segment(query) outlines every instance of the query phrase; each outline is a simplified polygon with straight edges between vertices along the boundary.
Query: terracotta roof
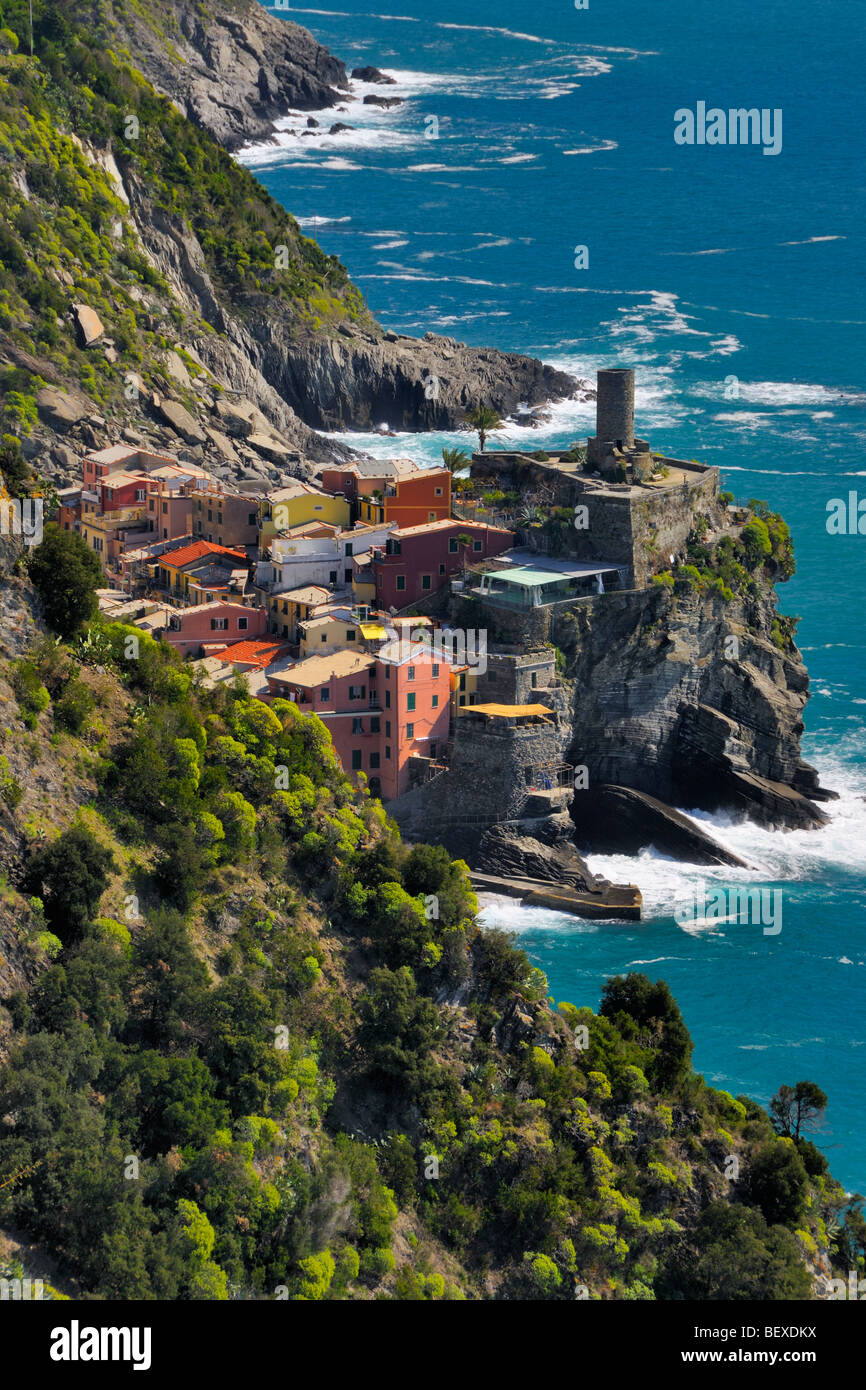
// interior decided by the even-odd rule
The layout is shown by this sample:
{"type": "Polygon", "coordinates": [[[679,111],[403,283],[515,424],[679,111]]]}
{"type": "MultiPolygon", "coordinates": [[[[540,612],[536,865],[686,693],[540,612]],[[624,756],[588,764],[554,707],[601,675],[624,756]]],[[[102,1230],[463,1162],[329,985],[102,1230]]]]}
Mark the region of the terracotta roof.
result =
{"type": "Polygon", "coordinates": [[[228,555],[246,563],[247,557],[245,552],[205,541],[196,541],[191,544],[166,553],[158,557],[160,563],[164,563],[174,567],[182,567],[188,564],[212,555],[228,555]]]}
{"type": "Polygon", "coordinates": [[[272,639],[252,639],[231,645],[226,650],[224,658],[234,664],[241,664],[263,669],[277,659],[280,654],[286,650],[287,646],[285,642],[272,639]]]}

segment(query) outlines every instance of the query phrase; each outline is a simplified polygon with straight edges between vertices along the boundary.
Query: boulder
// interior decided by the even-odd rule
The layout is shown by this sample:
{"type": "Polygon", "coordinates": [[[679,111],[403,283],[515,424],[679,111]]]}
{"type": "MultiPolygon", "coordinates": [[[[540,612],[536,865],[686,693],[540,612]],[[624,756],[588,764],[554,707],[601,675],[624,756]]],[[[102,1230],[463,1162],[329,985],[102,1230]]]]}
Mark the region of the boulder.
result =
{"type": "Polygon", "coordinates": [[[372,83],[395,85],[395,79],[389,76],[374,66],[369,65],[361,67],[358,67],[352,70],[351,75],[352,79],[372,83]]]}
{"type": "Polygon", "coordinates": [[[389,109],[398,105],[403,104],[403,99],[398,97],[389,98],[367,93],[363,99],[363,104],[379,107],[385,109],[389,109]]]}
{"type": "Polygon", "coordinates": [[[36,396],[37,411],[40,419],[51,428],[63,433],[69,430],[87,416],[90,404],[82,397],[68,393],[56,387],[47,386],[39,389],[36,396]]]}
{"type": "Polygon", "coordinates": [[[725,865],[743,868],[751,867],[738,856],[724,848],[692,820],[656,798],[632,788],[601,783],[575,793],[571,813],[574,820],[577,840],[583,852],[633,854],[650,847],[678,861],[706,865],[725,865]]]}
{"type": "Polygon", "coordinates": [[[162,398],[156,407],[159,415],[168,425],[188,443],[193,444],[204,443],[206,438],[204,432],[186,408],[179,402],[169,398],[162,398]]]}
{"type": "Polygon", "coordinates": [[[73,315],[79,346],[86,348],[92,346],[100,340],[106,331],[95,309],[81,303],[73,305],[73,315]]]}

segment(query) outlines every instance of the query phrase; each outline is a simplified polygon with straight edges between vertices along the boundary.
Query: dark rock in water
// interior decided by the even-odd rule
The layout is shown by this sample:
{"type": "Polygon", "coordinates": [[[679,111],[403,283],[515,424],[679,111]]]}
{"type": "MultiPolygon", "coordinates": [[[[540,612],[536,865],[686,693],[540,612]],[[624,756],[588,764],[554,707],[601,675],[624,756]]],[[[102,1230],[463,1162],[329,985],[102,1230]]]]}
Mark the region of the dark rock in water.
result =
{"type": "Polygon", "coordinates": [[[350,131],[355,129],[355,127],[343,123],[337,122],[331,126],[328,133],[332,135],[346,131],[350,131]]]}
{"type": "Polygon", "coordinates": [[[318,128],[319,123],[314,117],[310,116],[307,119],[306,124],[308,128],[318,128]]]}
{"type": "Polygon", "coordinates": [[[371,65],[352,69],[351,75],[352,79],[372,83],[395,85],[395,79],[385,74],[377,68],[371,65]]]}
{"type": "Polygon", "coordinates": [[[615,785],[597,785],[588,790],[576,791],[571,812],[578,842],[583,850],[598,853],[620,853],[633,854],[650,847],[681,862],[742,867],[749,867],[740,857],[725,849],[688,817],[646,793],[615,785]]]}
{"type": "Polygon", "coordinates": [[[363,104],[376,106],[381,108],[388,109],[403,103],[403,99],[398,97],[387,98],[372,94],[366,94],[363,99],[363,104]]]}

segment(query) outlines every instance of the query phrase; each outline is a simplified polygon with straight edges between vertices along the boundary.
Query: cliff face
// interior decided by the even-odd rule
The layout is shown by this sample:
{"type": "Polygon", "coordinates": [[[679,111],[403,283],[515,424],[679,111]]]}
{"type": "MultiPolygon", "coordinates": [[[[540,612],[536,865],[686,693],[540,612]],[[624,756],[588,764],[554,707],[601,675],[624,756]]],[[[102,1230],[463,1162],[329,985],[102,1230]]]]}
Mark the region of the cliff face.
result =
{"type": "Polygon", "coordinates": [[[346,67],[306,29],[265,10],[254,0],[231,0],[209,5],[191,5],[188,0],[153,0],[137,7],[120,3],[110,6],[112,20],[126,41],[136,63],[158,91],[171,98],[189,119],[210,132],[226,149],[233,150],[247,142],[268,136],[275,120],[291,109],[313,110],[336,105],[347,86],[346,67]]]}
{"type": "MultiPolygon", "coordinates": [[[[569,761],[587,766],[590,788],[605,784],[636,789],[666,802],[707,810],[729,809],[766,825],[787,828],[821,825],[826,818],[813,800],[829,795],[819,789],[817,775],[801,758],[802,713],[808,697],[808,674],[794,645],[783,651],[770,637],[776,613],[775,593],[768,589],[757,602],[729,601],[701,592],[679,594],[657,588],[638,595],[610,595],[558,619],[555,640],[565,653],[575,693],[569,761]]],[[[591,840],[594,830],[577,805],[578,824],[591,840]]]]}

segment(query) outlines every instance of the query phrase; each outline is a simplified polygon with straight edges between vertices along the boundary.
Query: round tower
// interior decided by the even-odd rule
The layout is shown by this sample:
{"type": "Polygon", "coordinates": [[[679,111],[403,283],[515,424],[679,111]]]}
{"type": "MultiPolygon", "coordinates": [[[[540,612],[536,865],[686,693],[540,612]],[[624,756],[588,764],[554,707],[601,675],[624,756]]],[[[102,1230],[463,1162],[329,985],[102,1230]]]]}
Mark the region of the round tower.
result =
{"type": "Polygon", "coordinates": [[[599,444],[612,443],[621,449],[631,449],[634,445],[634,369],[600,369],[597,374],[597,421],[596,438],[599,444]]]}

